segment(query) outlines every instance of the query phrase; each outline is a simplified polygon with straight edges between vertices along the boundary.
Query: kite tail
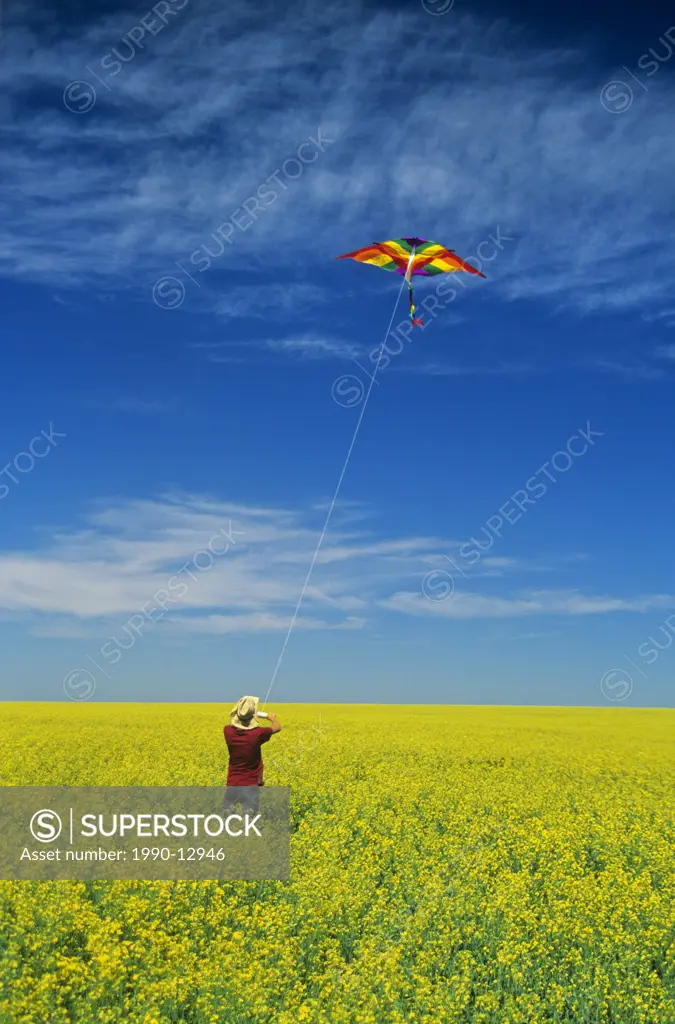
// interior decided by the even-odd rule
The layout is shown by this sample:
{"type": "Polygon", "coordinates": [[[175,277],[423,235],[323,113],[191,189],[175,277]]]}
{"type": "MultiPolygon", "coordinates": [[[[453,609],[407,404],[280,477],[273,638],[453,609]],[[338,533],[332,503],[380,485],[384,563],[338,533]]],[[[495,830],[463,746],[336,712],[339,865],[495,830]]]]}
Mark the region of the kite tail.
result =
{"type": "Polygon", "coordinates": [[[424,326],[422,320],[415,317],[415,307],[413,299],[413,291],[412,286],[410,283],[409,286],[410,317],[413,325],[424,326]]]}

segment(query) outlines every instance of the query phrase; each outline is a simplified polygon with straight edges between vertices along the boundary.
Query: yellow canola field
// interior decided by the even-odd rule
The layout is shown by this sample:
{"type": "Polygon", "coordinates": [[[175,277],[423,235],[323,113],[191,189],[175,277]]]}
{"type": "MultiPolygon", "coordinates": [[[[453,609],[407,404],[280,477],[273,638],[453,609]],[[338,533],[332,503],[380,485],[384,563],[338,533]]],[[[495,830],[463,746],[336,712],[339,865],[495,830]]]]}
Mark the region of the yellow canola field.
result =
{"type": "MultiPolygon", "coordinates": [[[[277,708],[284,730],[264,748],[267,784],[292,786],[292,878],[290,882],[0,882],[0,1024],[298,1024],[675,1024],[674,711],[663,710],[288,705],[277,708]]],[[[222,728],[229,705],[4,704],[0,776],[3,785],[221,785],[227,768],[222,728]]]]}

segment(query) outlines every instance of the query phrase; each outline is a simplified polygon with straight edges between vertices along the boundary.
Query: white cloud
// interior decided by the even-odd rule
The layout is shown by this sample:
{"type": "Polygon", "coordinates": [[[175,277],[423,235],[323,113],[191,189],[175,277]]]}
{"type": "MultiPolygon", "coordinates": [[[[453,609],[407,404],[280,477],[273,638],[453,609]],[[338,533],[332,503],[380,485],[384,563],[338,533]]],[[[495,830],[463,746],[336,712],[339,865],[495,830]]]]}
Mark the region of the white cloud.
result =
{"type": "Polygon", "coordinates": [[[627,364],[616,361],[599,359],[584,365],[590,368],[620,376],[628,380],[658,380],[662,379],[666,376],[663,369],[642,364],[627,364]]]}
{"type": "MultiPolygon", "coordinates": [[[[77,636],[84,623],[85,632],[140,612],[164,620],[197,632],[244,632],[280,629],[289,623],[319,539],[325,513],[303,515],[286,509],[253,507],[187,495],[169,498],[100,504],[87,518],[83,529],[55,534],[43,548],[32,552],[0,552],[0,608],[14,615],[23,614],[34,632],[43,635],[77,636]]],[[[368,611],[372,602],[372,589],[391,579],[422,572],[422,558],[437,541],[414,537],[383,541],[362,530],[353,530],[353,509],[337,504],[334,523],[317,558],[315,570],[306,592],[299,629],[361,628],[366,619],[353,613],[368,611]]]]}
{"type": "Polygon", "coordinates": [[[212,310],[217,316],[225,320],[250,318],[266,320],[271,319],[296,321],[305,317],[311,319],[317,308],[325,304],[329,297],[329,290],[310,284],[290,281],[283,284],[266,281],[253,285],[226,286],[226,298],[219,298],[213,303],[212,310]]]}
{"type": "Polygon", "coordinates": [[[355,358],[362,354],[362,347],[352,342],[311,334],[275,339],[269,339],[264,342],[264,346],[271,351],[298,356],[305,359],[316,360],[347,360],[355,358]]]}
{"type": "Polygon", "coordinates": [[[365,625],[367,620],[356,617],[349,617],[337,624],[299,615],[294,621],[292,615],[284,616],[262,612],[245,615],[210,615],[200,619],[176,617],[173,621],[178,627],[194,632],[218,635],[235,633],[239,634],[265,632],[287,632],[292,624],[294,629],[303,630],[352,629],[362,629],[365,625]]]}
{"type": "MultiPolygon", "coordinates": [[[[283,631],[290,625],[324,521],[324,509],[305,512],[217,501],[203,496],[179,495],[153,500],[121,501],[96,507],[78,530],[54,534],[46,544],[31,551],[0,552],[0,615],[25,624],[36,636],[69,637],[111,635],[137,616],[183,632],[222,634],[283,631]]],[[[336,507],[334,520],[321,549],[296,624],[302,630],[363,629],[374,616],[390,612],[462,619],[560,615],[575,616],[643,611],[674,606],[675,598],[668,595],[650,595],[633,598],[587,595],[575,590],[532,590],[511,594],[456,593],[450,600],[435,602],[422,597],[420,588],[429,564],[438,564],[438,550],[450,546],[436,537],[381,538],[366,530],[348,505],[336,507]]],[[[529,565],[513,558],[492,556],[484,559],[486,571],[475,576],[474,587],[487,575],[493,588],[496,579],[528,571],[529,565]]]]}
{"type": "Polygon", "coordinates": [[[675,607],[675,595],[651,595],[630,599],[604,596],[584,595],[574,591],[533,591],[507,597],[486,596],[473,593],[456,591],[445,600],[430,600],[418,592],[399,592],[382,602],[383,606],[391,610],[408,614],[461,620],[522,617],[536,615],[584,616],[617,612],[646,612],[653,609],[675,607]]]}
{"type": "Polygon", "coordinates": [[[178,273],[174,260],[190,268],[199,288],[184,279],[195,308],[212,310],[217,302],[223,316],[297,316],[299,288],[309,310],[317,298],[300,278],[316,267],[332,292],[344,296],[369,269],[333,264],[332,257],[383,235],[415,231],[450,245],[468,257],[497,230],[513,238],[485,267],[492,295],[513,299],[539,297],[586,312],[668,306],[675,265],[672,194],[675,166],[671,124],[675,85],[664,75],[618,117],[602,108],[599,89],[615,75],[590,50],[546,50],[512,24],[486,21],[473,12],[432,20],[419,5],[373,11],[351,2],[338,6],[234,2],[226,6],[207,0],[196,9],[189,5],[112,78],[100,62],[121,37],[120,17],[103,19],[61,37],[6,25],[0,85],[8,98],[10,123],[0,155],[0,172],[6,185],[0,221],[0,270],[10,277],[93,288],[138,287],[145,302],[158,275],[178,273]],[[319,129],[332,141],[295,181],[283,176],[274,201],[243,230],[237,229],[204,274],[189,263],[190,254],[213,241],[212,235],[319,129]],[[96,104],[87,114],[70,113],[60,100],[65,86],[80,78],[97,89],[96,104]],[[269,272],[286,273],[289,285],[272,284],[277,301],[269,302],[269,272]],[[265,299],[241,283],[241,272],[257,275],[265,299]],[[393,67],[405,89],[391,88],[393,67]]]}
{"type": "Polygon", "coordinates": [[[204,351],[208,360],[212,362],[235,362],[250,361],[254,352],[258,351],[293,356],[304,361],[338,361],[351,360],[363,354],[363,347],[352,342],[314,333],[307,333],[260,340],[215,342],[194,342],[191,347],[204,351]],[[243,354],[248,353],[248,359],[243,354]]]}
{"type": "Polygon", "coordinates": [[[434,362],[401,366],[395,363],[392,369],[399,369],[403,372],[431,376],[508,376],[525,375],[537,371],[534,367],[524,364],[513,364],[503,363],[493,366],[462,366],[454,364],[446,364],[434,362]]]}
{"type": "Polygon", "coordinates": [[[645,322],[652,323],[662,323],[667,327],[675,327],[675,309],[671,308],[668,308],[656,311],[651,310],[647,312],[643,313],[642,317],[645,322]]]}

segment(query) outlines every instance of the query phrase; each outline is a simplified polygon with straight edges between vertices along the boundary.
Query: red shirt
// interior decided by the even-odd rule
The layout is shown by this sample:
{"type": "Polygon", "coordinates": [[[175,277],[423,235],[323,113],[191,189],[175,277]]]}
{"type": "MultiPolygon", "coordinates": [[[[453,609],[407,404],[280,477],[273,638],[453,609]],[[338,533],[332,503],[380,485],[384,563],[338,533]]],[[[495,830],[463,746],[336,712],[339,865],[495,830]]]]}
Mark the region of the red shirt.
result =
{"type": "Polygon", "coordinates": [[[272,729],[257,727],[247,730],[242,730],[228,724],[224,729],[224,737],[228,747],[230,757],[227,780],[227,786],[258,786],[262,783],[264,765],[261,756],[261,746],[271,738],[272,729]]]}

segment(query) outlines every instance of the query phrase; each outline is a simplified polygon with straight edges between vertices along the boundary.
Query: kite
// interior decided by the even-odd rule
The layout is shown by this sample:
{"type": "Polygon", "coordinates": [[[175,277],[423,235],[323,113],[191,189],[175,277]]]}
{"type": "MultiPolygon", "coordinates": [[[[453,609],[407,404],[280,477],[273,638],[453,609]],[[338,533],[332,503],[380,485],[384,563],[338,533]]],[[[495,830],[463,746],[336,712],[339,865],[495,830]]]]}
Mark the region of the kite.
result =
{"type": "Polygon", "coordinates": [[[485,275],[463,260],[453,251],[442,246],[435,242],[419,238],[400,238],[381,242],[377,242],[358,250],[337,257],[337,259],[351,258],[362,263],[368,263],[404,276],[409,289],[410,317],[413,325],[423,326],[422,320],[415,317],[415,308],[413,299],[412,276],[417,275],[429,276],[444,273],[463,271],[485,278],[485,275]]]}

